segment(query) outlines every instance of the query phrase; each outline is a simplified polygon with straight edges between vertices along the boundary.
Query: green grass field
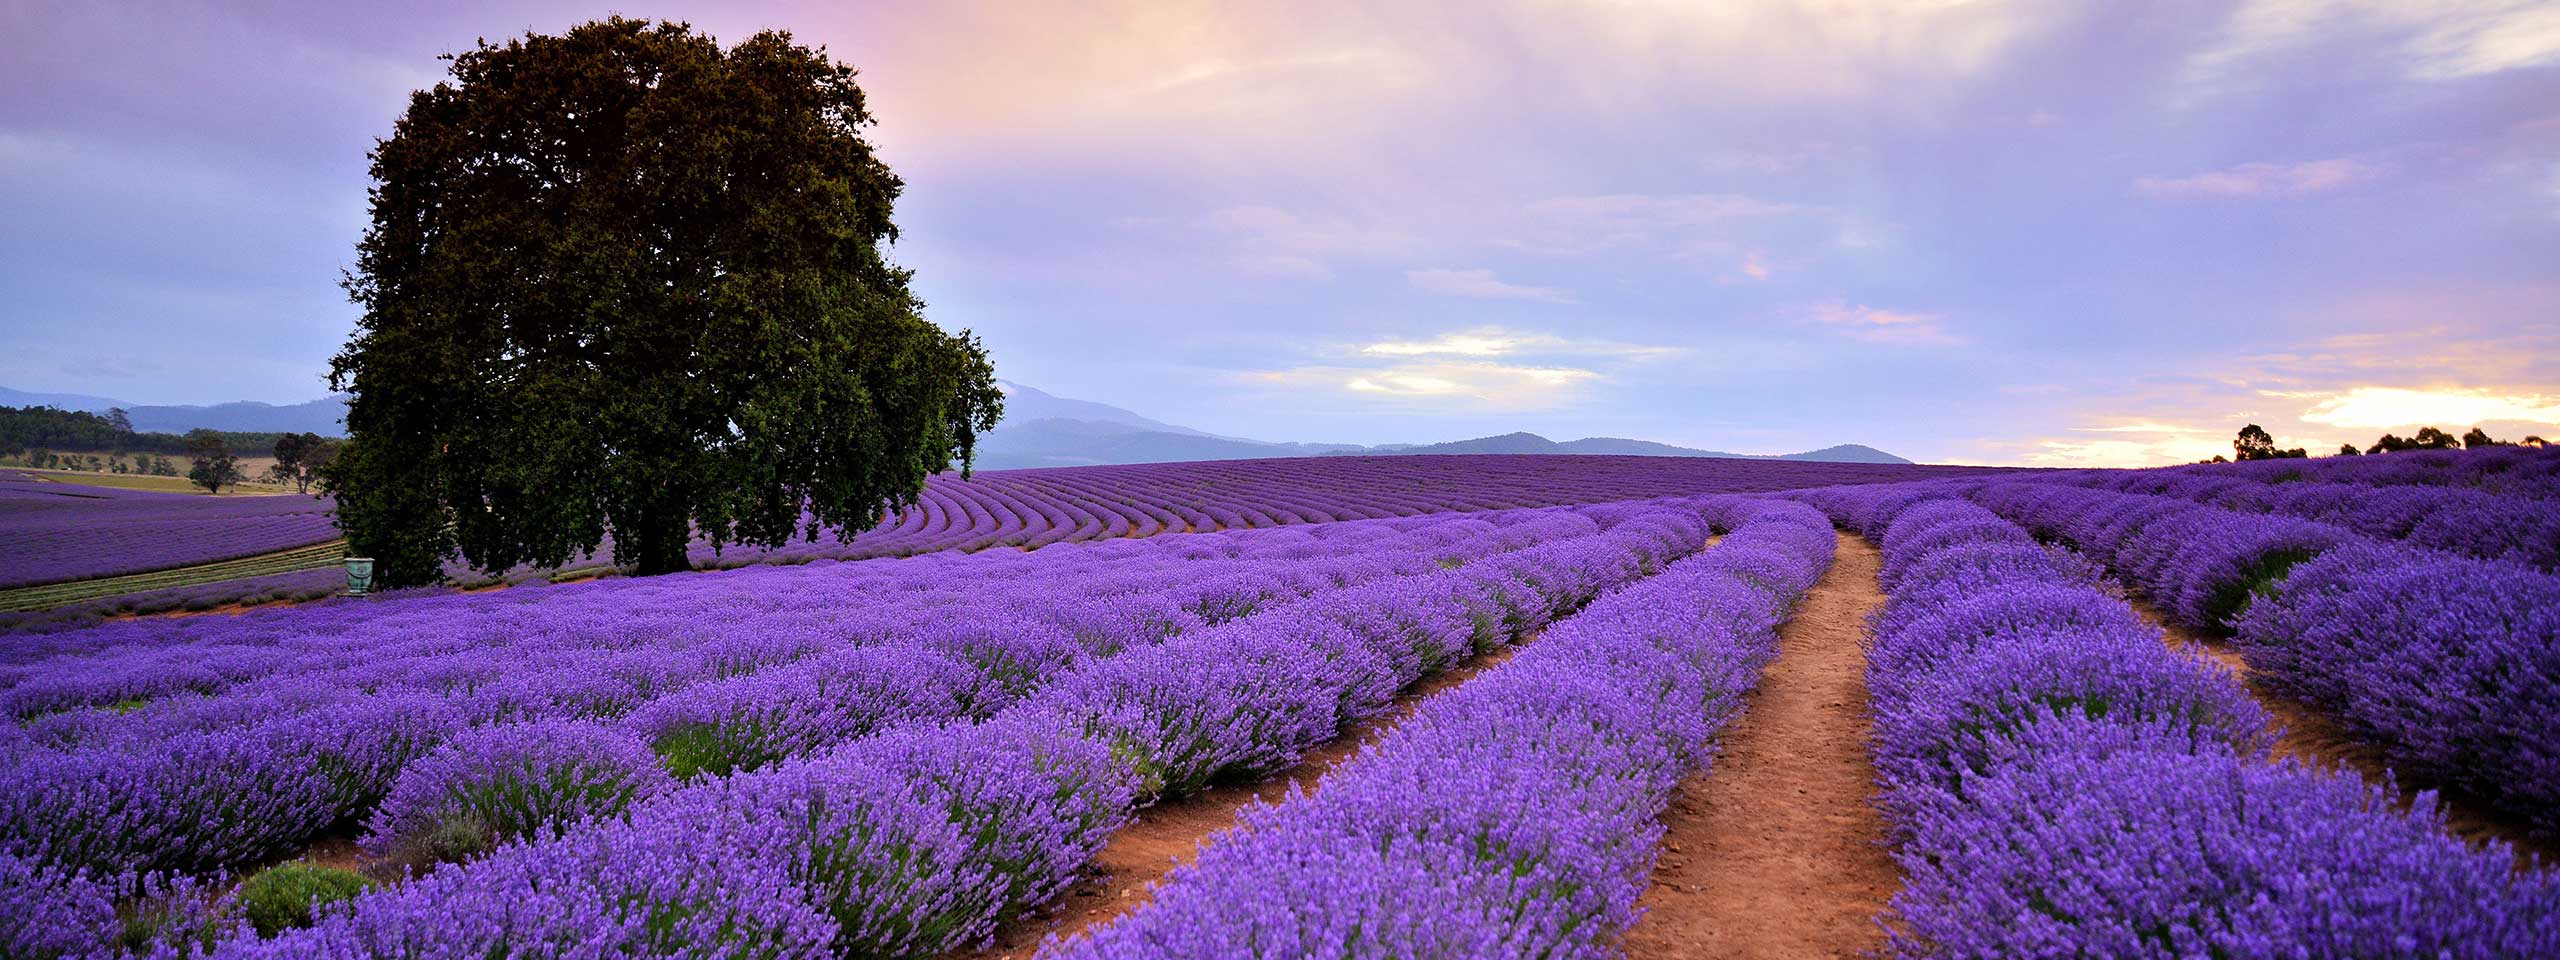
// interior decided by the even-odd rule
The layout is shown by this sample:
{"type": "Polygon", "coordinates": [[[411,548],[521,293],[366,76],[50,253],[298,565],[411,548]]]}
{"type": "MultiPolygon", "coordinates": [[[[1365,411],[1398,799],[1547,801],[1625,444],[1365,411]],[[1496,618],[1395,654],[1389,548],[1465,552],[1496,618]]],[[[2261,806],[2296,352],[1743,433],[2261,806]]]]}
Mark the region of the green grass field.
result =
{"type": "MultiPolygon", "coordinates": [[[[51,481],[84,485],[148,491],[205,495],[202,489],[183,477],[169,477],[140,474],[120,474],[15,467],[11,469],[51,481]]],[[[266,496],[295,493],[294,489],[289,486],[259,482],[245,482],[226,487],[221,496],[266,496]]]]}

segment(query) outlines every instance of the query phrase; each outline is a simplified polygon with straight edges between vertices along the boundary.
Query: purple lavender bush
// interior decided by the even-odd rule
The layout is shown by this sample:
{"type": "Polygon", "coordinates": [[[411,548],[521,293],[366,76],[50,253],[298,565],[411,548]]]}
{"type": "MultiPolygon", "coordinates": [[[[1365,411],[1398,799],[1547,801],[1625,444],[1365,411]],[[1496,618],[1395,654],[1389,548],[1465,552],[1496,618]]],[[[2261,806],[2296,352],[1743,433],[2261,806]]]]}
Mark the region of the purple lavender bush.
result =
{"type": "Polygon", "coordinates": [[[1382,740],[1328,776],[1323,792],[1247,809],[1243,825],[1207,847],[1199,860],[1174,872],[1147,906],[1084,939],[1046,945],[1045,957],[1438,956],[1602,957],[1615,955],[1617,939],[1633,922],[1661,828],[1656,818],[1670,788],[1708,761],[1707,741],[1729,720],[1775,649],[1775,628],[1793,601],[1827,566],[1834,537],[1819,516],[1798,506],[1723,506],[1733,530],[1721,545],[1619,589],[1556,623],[1512,660],[1425,704],[1382,740]]]}
{"type": "Polygon", "coordinates": [[[371,855],[410,865],[456,862],[486,853],[499,845],[591,819],[620,816],[637,802],[665,791],[673,783],[643,743],[613,727],[587,721],[539,721],[477,729],[454,737],[432,753],[406,767],[371,820],[363,846],[371,855]]]}
{"type": "Polygon", "coordinates": [[[2408,548],[2376,545],[2343,549],[2302,565],[2239,618],[2233,643],[2268,684],[2327,710],[2361,739],[2378,745],[2394,768],[2428,782],[2447,784],[2524,819],[2542,831],[2560,831],[2560,726],[2548,721],[2560,715],[2560,578],[2508,564],[2448,557],[2408,548]]]}
{"type": "MultiPolygon", "coordinates": [[[[2075,563],[2041,560],[2013,544],[1949,543],[1936,529],[1979,523],[1981,508],[1932,504],[1890,523],[1883,547],[1905,569],[1877,623],[1870,664],[1879,784],[1907,885],[1892,901],[1891,951],[1899,956],[2279,957],[2361,955],[2482,957],[2544,955],[2560,949],[2560,883],[2541,871],[2514,872],[2504,843],[2474,851],[2444,833],[2427,794],[2406,814],[2353,776],[2268,761],[2266,718],[2229,674],[2169,645],[2075,563]],[[1968,562],[1934,564],[1914,552],[1974,553],[1968,562]]],[[[2123,515],[2082,523],[2041,493],[1989,489],[1986,496],[2060,528],[2107,529],[2123,515]]],[[[1836,516],[1857,516],[1861,498],[1905,498],[1894,491],[1859,491],[1824,498],[1836,516]]]]}

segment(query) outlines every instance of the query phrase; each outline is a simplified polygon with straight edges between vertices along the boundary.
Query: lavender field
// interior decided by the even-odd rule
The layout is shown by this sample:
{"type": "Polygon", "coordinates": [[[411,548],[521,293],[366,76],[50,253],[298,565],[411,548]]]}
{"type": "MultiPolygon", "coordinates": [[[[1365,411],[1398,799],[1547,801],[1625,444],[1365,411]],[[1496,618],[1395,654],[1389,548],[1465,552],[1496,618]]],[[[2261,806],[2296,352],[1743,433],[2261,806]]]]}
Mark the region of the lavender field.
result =
{"type": "Polygon", "coordinates": [[[82,580],[215,562],[326,542],[338,536],[325,501],[295,496],[212,498],[43,481],[24,473],[0,472],[0,534],[11,546],[0,558],[0,589],[82,580]]]}
{"type": "MultiPolygon", "coordinates": [[[[930,478],[919,504],[852,538],[823,537],[774,549],[694,543],[689,556],[697,568],[903,556],[946,550],[1032,549],[1063,542],[1620,500],[1680,494],[1746,492],[1963,474],[1977,468],[1624,457],[1466,456],[1421,458],[1332,457],[984,472],[966,480],[946,473],[930,478]]],[[[283,497],[223,500],[0,480],[0,534],[27,546],[0,559],[0,587],[65,583],[271,553],[333,540],[326,499],[283,497]]],[[[334,563],[291,569],[139,585],[135,590],[46,604],[42,595],[0,616],[0,630],[86,622],[103,614],[184,610],[327,597],[344,582],[334,563]]],[[[458,584],[482,585],[556,576],[561,572],[517,568],[491,576],[455,563],[447,571],[458,584]]],[[[572,570],[592,574],[607,562],[600,556],[572,570]]]]}
{"type": "Polygon", "coordinates": [[[960,956],[990,945],[1046,957],[1642,956],[1649,927],[1681,920],[1656,872],[1699,855],[1699,825],[1675,798],[1723,776],[1717,757],[1753,736],[1750,708],[1812,593],[1877,596],[1863,663],[1865,737],[1832,745],[1862,765],[1892,888],[1869,907],[1893,956],[2536,956],[2560,950],[2560,881],[2546,860],[2560,818],[2560,694],[2560,591],[2544,509],[2560,497],[2560,455],[2513,449],[2302,464],[2030,473],[1575,458],[1422,458],[1225,463],[992,474],[867,545],[878,559],[809,555],[688,576],[387,596],[17,635],[0,654],[0,939],[10,957],[960,956]],[[1116,882],[1128,845],[1172,831],[1196,857],[1116,882]],[[2354,749],[2301,754],[2281,711],[2333,723],[2354,749]],[[1877,573],[1842,576],[1836,554],[1881,549],[1877,573]],[[2417,536],[2503,518],[2481,538],[2417,536]],[[1079,911],[1114,881],[1135,895],[1079,911]],[[2316,513],[2339,501],[2409,507],[2316,513]]]}

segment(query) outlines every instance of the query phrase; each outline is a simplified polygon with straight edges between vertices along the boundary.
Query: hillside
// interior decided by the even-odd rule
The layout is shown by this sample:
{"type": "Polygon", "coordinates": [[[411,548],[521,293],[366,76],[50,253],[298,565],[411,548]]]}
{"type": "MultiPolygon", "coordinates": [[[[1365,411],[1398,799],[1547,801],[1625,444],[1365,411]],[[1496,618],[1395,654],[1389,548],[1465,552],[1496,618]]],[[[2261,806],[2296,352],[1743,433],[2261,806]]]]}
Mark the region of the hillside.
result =
{"type": "MultiPolygon", "coordinates": [[[[1904,465],[1913,461],[1864,445],[1843,444],[1786,454],[1748,454],[1685,447],[1639,439],[1596,437],[1559,442],[1527,431],[1431,444],[1381,444],[1282,442],[1222,435],[1154,418],[1109,404],[1059,396],[1017,382],[998,381],[1006,396],[1006,416],[997,428],[979,440],[977,463],[981,470],[1334,455],[1567,454],[1756,459],[1904,465]]],[[[48,406],[102,413],[110,408],[125,408],[137,432],[181,433],[199,427],[242,433],[312,432],[325,436],[342,436],[346,397],[340,394],[288,406],[245,401],[211,405],[142,405],[86,394],[34,393],[0,388],[0,406],[48,406]]]]}

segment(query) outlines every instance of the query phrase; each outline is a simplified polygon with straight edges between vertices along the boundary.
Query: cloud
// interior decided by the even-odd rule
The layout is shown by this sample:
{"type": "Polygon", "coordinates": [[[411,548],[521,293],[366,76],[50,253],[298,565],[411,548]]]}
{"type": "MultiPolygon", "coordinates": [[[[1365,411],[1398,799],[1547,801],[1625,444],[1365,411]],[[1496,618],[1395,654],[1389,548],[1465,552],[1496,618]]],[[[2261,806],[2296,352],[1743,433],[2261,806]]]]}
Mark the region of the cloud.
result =
{"type": "MultiPolygon", "coordinates": [[[[1226,259],[1237,271],[1252,276],[1291,279],[1331,279],[1334,275],[1328,261],[1340,258],[1371,259],[1400,255],[1413,247],[1414,239],[1398,231],[1367,225],[1336,216],[1309,216],[1266,205],[1238,205],[1214,209],[1195,223],[1216,238],[1207,242],[1228,244],[1233,251],[1226,259]]],[[[1149,225],[1138,223],[1135,229],[1151,229],[1149,225]]]]}
{"type": "Polygon", "coordinates": [[[1368,356],[1393,357],[1438,356],[1482,357],[1529,355],[1603,357],[1624,360],[1651,360],[1686,352],[1680,347],[1632,344],[1600,339],[1570,339],[1551,334],[1513,331],[1498,327],[1481,327],[1441,334],[1424,340],[1394,339],[1382,340],[1358,346],[1356,353],[1368,356]]]}
{"type": "Polygon", "coordinates": [[[2380,172],[2371,166],[2346,157],[2287,164],[2256,162],[2179,177],[2142,177],[2133,182],[2135,192],[2160,199],[2185,199],[2209,197],[2295,197],[2331,191],[2372,179],[2380,172]]]}
{"type": "Polygon", "coordinates": [[[1585,255],[1629,247],[1660,248],[1676,236],[1740,220],[1791,215],[1807,212],[1803,207],[1736,194],[1605,194],[1555,197],[1530,204],[1524,211],[1522,230],[1508,242],[1517,247],[1567,255],[1585,255]]]}
{"type": "Polygon", "coordinates": [[[2258,60],[2316,50],[2322,43],[2347,38],[2386,41],[2385,51],[2406,78],[2422,81],[2443,82],[2560,62],[2560,8],[2540,0],[2252,0],[2229,17],[2219,38],[2189,58],[2182,70],[2182,84],[2191,94],[2259,82],[2272,72],[2256,66],[2258,60]]]}
{"type": "Polygon", "coordinates": [[[1772,273],[1771,267],[1763,256],[1756,250],[1745,255],[1740,267],[1741,272],[1753,280],[1768,280],[1772,273]]]}
{"type": "Polygon", "coordinates": [[[1453,296],[1490,299],[1508,299],[1563,304],[1576,303],[1569,291],[1560,288],[1515,284],[1499,280],[1490,269],[1428,269],[1406,271],[1407,280],[1415,288],[1430,292],[1453,296]]]}
{"type": "Polygon", "coordinates": [[[1296,388],[1387,403],[1409,410],[1462,413],[1510,413],[1555,409],[1572,405],[1581,399],[1581,387],[1606,379],[1599,371],[1571,366],[1510,364],[1476,360],[1425,360],[1370,367],[1311,365],[1241,375],[1249,383],[1296,388]]]}
{"type": "Polygon", "coordinates": [[[1869,342],[1914,344],[1925,343],[1951,343],[1957,340],[1940,326],[1940,317],[1935,314],[1890,310],[1832,300],[1805,307],[1802,314],[1805,319],[1853,338],[1869,342]]]}
{"type": "Polygon", "coordinates": [[[2560,397],[2507,394],[2481,389],[2449,388],[2419,389],[2393,387],[2361,386],[2329,393],[2270,392],[2270,396],[2312,401],[2299,418],[2307,422],[2353,428],[2380,429],[2434,425],[2462,428],[2492,422],[2560,425],[2560,397]]]}

